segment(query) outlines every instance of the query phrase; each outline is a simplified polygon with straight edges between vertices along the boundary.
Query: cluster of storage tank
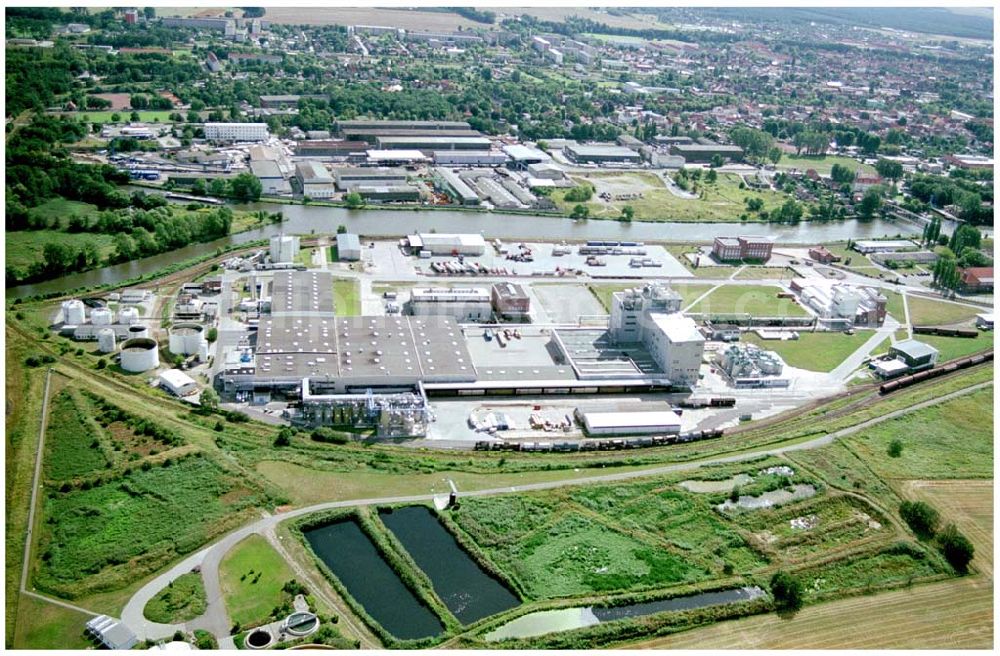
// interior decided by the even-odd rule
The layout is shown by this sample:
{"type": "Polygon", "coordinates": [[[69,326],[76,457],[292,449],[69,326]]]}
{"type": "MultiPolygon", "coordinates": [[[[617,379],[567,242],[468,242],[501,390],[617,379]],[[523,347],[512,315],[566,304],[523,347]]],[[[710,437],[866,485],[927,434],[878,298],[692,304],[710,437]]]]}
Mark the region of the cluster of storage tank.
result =
{"type": "Polygon", "coordinates": [[[208,345],[205,335],[205,326],[195,323],[178,323],[171,327],[169,334],[169,349],[171,353],[179,355],[198,355],[200,361],[206,361],[208,356],[208,345]]]}
{"type": "Polygon", "coordinates": [[[120,364],[123,370],[138,373],[144,372],[159,366],[158,346],[156,340],[146,337],[130,338],[122,343],[120,364]]]}

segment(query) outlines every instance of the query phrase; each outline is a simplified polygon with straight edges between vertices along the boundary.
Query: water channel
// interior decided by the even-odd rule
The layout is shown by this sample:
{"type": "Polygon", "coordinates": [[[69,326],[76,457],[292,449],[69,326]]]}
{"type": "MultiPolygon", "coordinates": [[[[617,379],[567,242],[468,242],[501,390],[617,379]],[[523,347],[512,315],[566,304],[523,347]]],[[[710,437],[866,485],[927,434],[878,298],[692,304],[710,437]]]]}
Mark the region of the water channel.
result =
{"type": "Polygon", "coordinates": [[[415,562],[429,577],[436,593],[459,621],[466,625],[488,616],[513,608],[520,603],[517,597],[501,583],[481,568],[459,544],[453,535],[438,521],[429,508],[422,506],[411,506],[389,511],[379,511],[380,518],[407,550],[415,562]]]}
{"type": "Polygon", "coordinates": [[[711,606],[750,601],[765,595],[761,588],[755,586],[743,588],[703,593],[650,602],[639,603],[613,607],[579,607],[530,613],[515,619],[485,635],[485,639],[490,642],[508,639],[525,638],[590,626],[595,624],[633,617],[639,617],[664,612],[689,610],[711,606]]]}
{"type": "Polygon", "coordinates": [[[423,638],[440,634],[445,629],[434,613],[422,603],[383,559],[376,547],[354,520],[344,520],[303,532],[305,537],[316,554],[341,582],[349,592],[379,624],[394,636],[402,640],[423,638]]]}
{"type": "MultiPolygon", "coordinates": [[[[735,234],[754,234],[771,236],[781,243],[811,244],[841,240],[917,234],[921,228],[911,223],[879,220],[864,222],[853,220],[825,222],[801,222],[797,225],[678,222],[622,222],[601,220],[575,221],[559,217],[545,217],[494,212],[469,212],[449,210],[349,209],[308,205],[287,205],[276,203],[260,202],[247,204],[229,204],[235,210],[282,212],[286,218],[281,224],[271,224],[209,242],[191,245],[163,254],[71,275],[48,281],[9,288],[6,295],[22,297],[119,282],[152,272],[177,262],[213,253],[217,249],[267,238],[281,232],[304,235],[334,233],[340,224],[346,225],[349,231],[372,237],[387,237],[434,230],[438,232],[479,232],[490,238],[544,240],[548,241],[596,239],[654,241],[711,241],[714,237],[735,234]]],[[[149,188],[125,187],[126,192],[140,190],[150,193],[149,188]]]]}

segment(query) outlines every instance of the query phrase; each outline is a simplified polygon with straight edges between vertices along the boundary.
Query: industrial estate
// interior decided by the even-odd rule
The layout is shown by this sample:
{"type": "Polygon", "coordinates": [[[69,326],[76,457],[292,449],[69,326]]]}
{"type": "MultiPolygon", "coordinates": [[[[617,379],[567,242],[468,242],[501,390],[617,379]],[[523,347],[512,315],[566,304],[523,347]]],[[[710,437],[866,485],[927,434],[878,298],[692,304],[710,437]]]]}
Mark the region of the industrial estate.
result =
{"type": "Polygon", "coordinates": [[[6,287],[7,649],[802,648],[993,648],[993,10],[666,8],[552,9],[160,8],[7,9],[6,287]]]}

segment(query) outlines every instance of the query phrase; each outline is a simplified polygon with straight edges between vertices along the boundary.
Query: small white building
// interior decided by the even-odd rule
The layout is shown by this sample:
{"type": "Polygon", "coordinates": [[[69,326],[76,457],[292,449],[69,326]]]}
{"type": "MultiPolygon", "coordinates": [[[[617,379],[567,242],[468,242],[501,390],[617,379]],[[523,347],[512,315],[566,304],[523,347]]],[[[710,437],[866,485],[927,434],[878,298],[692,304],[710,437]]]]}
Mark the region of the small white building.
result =
{"type": "Polygon", "coordinates": [[[878,253],[890,253],[917,247],[912,241],[904,240],[860,240],[854,242],[852,248],[857,251],[863,254],[878,253]]]}
{"type": "Polygon", "coordinates": [[[269,136],[268,128],[266,123],[205,123],[203,128],[206,139],[217,141],[266,141],[269,136]]]}
{"type": "Polygon", "coordinates": [[[407,246],[415,253],[424,250],[430,251],[432,255],[482,255],[485,251],[486,244],[482,235],[473,234],[420,233],[406,237],[407,246]]]}
{"type": "Polygon", "coordinates": [[[981,329],[986,330],[992,330],[994,325],[994,313],[983,313],[981,314],[977,314],[976,319],[976,326],[981,329]]]}
{"type": "Polygon", "coordinates": [[[663,434],[679,434],[681,429],[681,420],[675,412],[671,411],[606,412],[582,412],[578,410],[577,415],[582,420],[586,434],[596,436],[620,435],[663,434]]]}
{"type": "Polygon", "coordinates": [[[270,249],[269,253],[272,262],[277,263],[292,263],[299,251],[300,245],[300,240],[297,235],[275,235],[270,238],[270,249]]]}
{"type": "Polygon", "coordinates": [[[339,261],[357,261],[361,259],[361,245],[358,235],[350,233],[342,233],[337,235],[336,239],[337,243],[337,253],[339,261]]]}
{"type": "Polygon", "coordinates": [[[410,313],[417,316],[440,315],[453,317],[457,322],[475,322],[488,321],[492,315],[492,304],[489,291],[484,288],[418,288],[411,291],[410,304],[410,313]]]}
{"type": "Polygon", "coordinates": [[[177,397],[185,397],[198,391],[198,386],[195,380],[183,372],[177,369],[171,369],[163,372],[159,375],[159,385],[177,397]]]}

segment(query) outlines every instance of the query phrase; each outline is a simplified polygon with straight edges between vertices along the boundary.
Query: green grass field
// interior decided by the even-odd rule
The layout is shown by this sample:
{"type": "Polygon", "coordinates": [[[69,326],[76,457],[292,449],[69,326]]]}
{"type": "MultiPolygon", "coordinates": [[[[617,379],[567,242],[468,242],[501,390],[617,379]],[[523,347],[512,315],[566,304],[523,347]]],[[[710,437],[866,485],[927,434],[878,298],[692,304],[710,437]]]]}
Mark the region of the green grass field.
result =
{"type": "Polygon", "coordinates": [[[282,589],[285,583],[294,578],[290,569],[283,559],[268,543],[266,539],[258,535],[253,535],[240,542],[227,553],[220,565],[220,579],[227,609],[231,620],[246,627],[252,627],[266,622],[275,607],[281,605],[288,595],[282,589]]]}
{"type": "Polygon", "coordinates": [[[902,295],[896,292],[886,291],[883,290],[883,293],[886,297],[887,301],[886,308],[887,314],[893,317],[901,324],[906,325],[907,321],[902,295]]]}
{"type": "MultiPolygon", "coordinates": [[[[626,205],[632,206],[635,211],[635,220],[650,221],[701,221],[740,222],[740,214],[746,212],[745,199],[749,197],[757,197],[764,201],[764,209],[768,211],[781,205],[788,197],[784,194],[768,190],[760,191],[739,188],[740,177],[732,174],[722,174],[714,184],[698,181],[699,199],[687,199],[676,196],[667,189],[664,182],[655,175],[647,172],[573,174],[578,183],[589,182],[596,187],[595,197],[586,203],[592,218],[617,219],[626,205]],[[642,193],[642,198],[625,201],[615,200],[607,203],[597,197],[605,187],[613,188],[623,193],[642,193]]],[[[565,212],[570,212],[577,203],[565,201],[566,190],[555,190],[550,198],[565,212]]]]}
{"type": "Polygon", "coordinates": [[[689,311],[696,313],[713,314],[751,314],[755,316],[784,316],[797,317],[808,316],[807,312],[791,299],[778,298],[777,294],[783,290],[778,287],[771,287],[752,285],[721,285],[689,311]]]}
{"type": "Polygon", "coordinates": [[[337,316],[360,316],[361,310],[360,287],[358,281],[354,279],[335,279],[333,282],[333,292],[335,312],[337,316]]]}
{"type": "MultiPolygon", "coordinates": [[[[112,120],[112,115],[116,113],[119,115],[119,122],[125,122],[130,121],[131,110],[120,110],[116,112],[112,111],[79,111],[68,115],[81,121],[85,120],[94,123],[110,123],[112,120]]],[[[170,121],[169,116],[179,110],[139,110],[139,121],[152,123],[157,122],[165,123],[170,121]]]]}
{"type": "Polygon", "coordinates": [[[776,267],[748,266],[735,274],[735,279],[748,279],[752,280],[767,279],[778,279],[789,280],[797,276],[791,268],[787,267],[776,267]]]}
{"type": "Polygon", "coordinates": [[[183,575],[174,580],[170,585],[148,602],[144,610],[144,617],[152,622],[168,624],[179,624],[198,617],[204,613],[207,607],[207,598],[200,573],[192,572],[183,575]]]}
{"type": "Polygon", "coordinates": [[[958,304],[908,295],[907,300],[912,325],[948,325],[972,320],[978,314],[986,310],[958,304]]]}
{"type": "Polygon", "coordinates": [[[797,156],[785,153],[776,167],[780,170],[798,169],[802,171],[813,169],[820,175],[829,175],[834,164],[839,164],[855,171],[861,170],[867,173],[875,173],[875,168],[848,157],[828,155],[820,156],[797,156]]]}
{"type": "Polygon", "coordinates": [[[108,461],[101,449],[96,427],[86,420],[69,392],[63,391],[51,401],[49,412],[49,420],[46,433],[44,469],[45,477],[54,481],[64,481],[94,473],[104,468],[108,461]]]}
{"type": "Polygon", "coordinates": [[[78,248],[90,240],[95,243],[102,258],[106,257],[114,251],[113,235],[86,233],[68,233],[50,230],[41,230],[37,231],[24,231],[6,232],[5,236],[6,254],[6,265],[26,269],[36,261],[42,260],[43,248],[50,243],[60,243],[78,248]]]}
{"type": "Polygon", "coordinates": [[[933,335],[914,335],[915,339],[926,343],[939,350],[938,363],[969,355],[992,348],[994,343],[992,333],[984,333],[975,338],[946,337],[933,335]]]}
{"type": "Polygon", "coordinates": [[[30,213],[46,219],[57,218],[61,228],[65,228],[70,216],[74,215],[85,216],[89,216],[98,213],[98,207],[91,204],[78,201],[69,200],[61,197],[55,197],[31,209],[30,213]]]}
{"type": "Polygon", "coordinates": [[[926,408],[872,427],[848,439],[847,444],[881,477],[893,479],[909,479],[990,478],[993,471],[993,388],[987,388],[939,405],[926,408]],[[903,443],[902,454],[897,458],[890,457],[887,452],[890,443],[896,438],[903,443]]]}
{"type": "MultiPolygon", "coordinates": [[[[592,283],[587,286],[602,305],[607,312],[611,310],[611,300],[613,293],[641,286],[640,282],[633,284],[592,283]]],[[[711,289],[711,285],[705,284],[689,284],[672,282],[669,287],[682,296],[682,308],[692,302],[701,295],[711,289]]]]}
{"type": "Polygon", "coordinates": [[[860,347],[871,337],[872,333],[865,331],[859,331],[852,335],[847,335],[841,332],[800,332],[799,340],[764,340],[751,333],[744,334],[742,340],[759,346],[765,349],[777,352],[789,366],[815,371],[828,372],[840,365],[846,358],[860,347]]]}
{"type": "Polygon", "coordinates": [[[22,649],[45,650],[61,649],[66,650],[83,650],[94,649],[94,644],[85,636],[84,627],[91,616],[23,595],[18,602],[18,614],[17,629],[12,646],[8,643],[7,648],[22,649]]]}

